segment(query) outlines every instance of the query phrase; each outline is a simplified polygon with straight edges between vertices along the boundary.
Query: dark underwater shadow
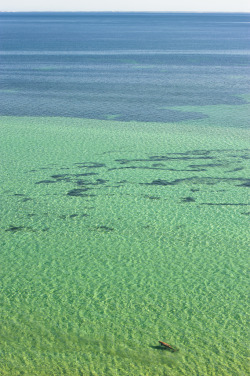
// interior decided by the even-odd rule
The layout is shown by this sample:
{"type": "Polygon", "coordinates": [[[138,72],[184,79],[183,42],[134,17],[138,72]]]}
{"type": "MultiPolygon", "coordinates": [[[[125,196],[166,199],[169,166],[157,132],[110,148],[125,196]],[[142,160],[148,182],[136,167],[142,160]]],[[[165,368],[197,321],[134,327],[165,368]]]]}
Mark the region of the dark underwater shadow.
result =
{"type": "Polygon", "coordinates": [[[160,345],[154,346],[150,345],[150,348],[157,350],[165,351],[174,352],[178,351],[177,349],[173,349],[175,350],[165,347],[164,347],[160,345]]]}
{"type": "Polygon", "coordinates": [[[173,349],[163,346],[159,345],[155,346],[150,345],[149,347],[151,347],[151,349],[165,351],[173,352],[177,352],[180,350],[176,348],[174,349],[173,347],[173,349]]]}

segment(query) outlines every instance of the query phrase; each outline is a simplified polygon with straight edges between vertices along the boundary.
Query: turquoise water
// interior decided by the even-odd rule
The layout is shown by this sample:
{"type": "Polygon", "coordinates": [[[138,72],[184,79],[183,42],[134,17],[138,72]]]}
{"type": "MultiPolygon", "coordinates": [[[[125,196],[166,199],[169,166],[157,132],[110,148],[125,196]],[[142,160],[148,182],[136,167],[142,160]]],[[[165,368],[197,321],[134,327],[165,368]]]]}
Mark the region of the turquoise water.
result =
{"type": "Polygon", "coordinates": [[[1,184],[1,279],[2,283],[1,306],[1,374],[6,375],[247,375],[247,270],[248,225],[249,213],[247,167],[248,130],[188,124],[159,124],[127,123],[86,119],[1,117],[1,152],[3,159],[3,178],[1,184]],[[166,341],[180,351],[174,353],[159,348],[158,340],[166,341]]]}
{"type": "Polygon", "coordinates": [[[0,16],[0,154],[1,158],[0,203],[0,286],[0,376],[126,376],[246,376],[248,372],[247,282],[249,237],[249,59],[249,14],[51,13],[8,14],[3,12],[0,16]],[[176,351],[170,351],[159,346],[159,340],[169,343],[176,351]]]}

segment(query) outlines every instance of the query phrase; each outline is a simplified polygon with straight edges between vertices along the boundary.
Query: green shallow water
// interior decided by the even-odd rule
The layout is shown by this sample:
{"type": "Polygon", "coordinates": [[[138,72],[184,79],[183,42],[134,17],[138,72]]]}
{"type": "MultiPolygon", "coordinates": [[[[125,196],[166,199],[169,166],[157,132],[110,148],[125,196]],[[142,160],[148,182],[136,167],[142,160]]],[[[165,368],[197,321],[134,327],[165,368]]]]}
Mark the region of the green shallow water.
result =
{"type": "Polygon", "coordinates": [[[1,276],[1,327],[0,331],[1,353],[0,363],[1,375],[150,375],[226,375],[247,375],[247,271],[248,225],[250,210],[248,205],[247,154],[249,130],[225,126],[220,128],[206,126],[206,118],[197,126],[193,124],[125,123],[110,121],[67,118],[34,118],[2,117],[0,121],[2,172],[1,189],[0,254],[1,276]],[[159,348],[158,340],[166,341],[180,350],[173,353],[159,348]]]}

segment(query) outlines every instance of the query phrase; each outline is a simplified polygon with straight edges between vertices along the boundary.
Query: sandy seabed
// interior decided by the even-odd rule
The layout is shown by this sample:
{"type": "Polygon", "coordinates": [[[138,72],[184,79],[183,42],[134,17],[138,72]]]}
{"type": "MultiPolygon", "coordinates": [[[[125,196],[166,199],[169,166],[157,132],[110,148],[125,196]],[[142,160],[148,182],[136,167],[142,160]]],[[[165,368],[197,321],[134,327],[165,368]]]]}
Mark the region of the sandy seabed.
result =
{"type": "Polygon", "coordinates": [[[247,167],[249,131],[245,129],[207,125],[206,120],[176,124],[123,122],[68,118],[2,117],[0,121],[1,158],[2,162],[0,242],[1,288],[1,327],[0,331],[1,353],[0,365],[1,375],[57,375],[110,375],[231,376],[247,375],[247,269],[248,228],[249,214],[247,167]],[[158,340],[166,341],[180,350],[173,353],[159,347],[158,340]]]}

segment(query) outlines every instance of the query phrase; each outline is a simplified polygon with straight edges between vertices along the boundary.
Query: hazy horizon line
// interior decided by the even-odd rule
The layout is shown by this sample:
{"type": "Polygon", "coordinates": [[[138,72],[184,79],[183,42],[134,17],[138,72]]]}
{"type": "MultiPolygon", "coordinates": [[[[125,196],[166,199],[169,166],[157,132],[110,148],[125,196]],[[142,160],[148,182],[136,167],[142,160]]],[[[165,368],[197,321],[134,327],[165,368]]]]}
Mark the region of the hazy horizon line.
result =
{"type": "Polygon", "coordinates": [[[22,11],[0,10],[0,13],[197,13],[201,14],[208,13],[214,13],[212,14],[218,13],[222,14],[241,13],[250,14],[250,11],[182,11],[178,10],[174,11],[148,11],[138,10],[134,11],[116,10],[89,10],[85,11],[81,10],[71,10],[73,11],[67,10],[32,10],[22,11]]]}

